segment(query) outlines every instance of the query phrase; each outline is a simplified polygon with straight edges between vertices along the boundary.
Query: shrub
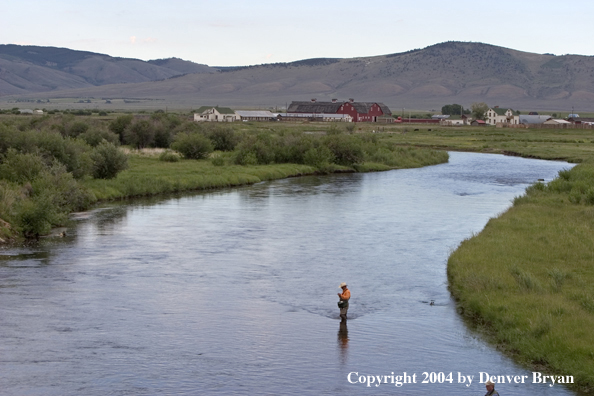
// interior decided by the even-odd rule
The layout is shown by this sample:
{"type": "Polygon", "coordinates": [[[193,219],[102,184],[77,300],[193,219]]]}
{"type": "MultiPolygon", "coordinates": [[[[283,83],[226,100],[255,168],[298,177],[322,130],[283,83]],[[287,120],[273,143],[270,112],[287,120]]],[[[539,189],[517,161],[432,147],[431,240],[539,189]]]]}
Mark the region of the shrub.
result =
{"type": "Polygon", "coordinates": [[[171,148],[181,153],[185,158],[192,159],[205,159],[213,150],[213,144],[209,139],[200,133],[193,132],[195,133],[180,133],[174,137],[174,141],[171,148]]]}
{"type": "Polygon", "coordinates": [[[112,132],[107,130],[92,129],[77,136],[91,146],[95,147],[104,141],[110,142],[115,145],[119,145],[120,141],[119,136],[112,132]]]}
{"type": "Polygon", "coordinates": [[[121,171],[128,167],[127,156],[113,144],[108,142],[102,142],[94,149],[90,156],[93,162],[93,177],[97,179],[109,179],[113,178],[121,171]]]}
{"type": "Polygon", "coordinates": [[[235,163],[241,165],[245,166],[252,165],[257,165],[258,163],[258,158],[257,158],[255,153],[248,151],[238,151],[235,157],[235,163]]]}
{"type": "Polygon", "coordinates": [[[213,158],[211,162],[213,166],[223,166],[225,163],[224,158],[221,156],[217,156],[213,158]]]}
{"type": "Polygon", "coordinates": [[[54,164],[52,167],[42,172],[31,184],[31,189],[33,193],[34,200],[43,195],[48,197],[55,208],[56,213],[63,217],[68,213],[75,210],[81,210],[87,208],[91,202],[95,200],[93,195],[88,191],[81,187],[81,186],[66,169],[63,164],[54,164]]]}
{"type": "Polygon", "coordinates": [[[83,133],[84,133],[89,129],[89,125],[82,121],[76,121],[74,122],[66,125],[65,127],[65,131],[64,132],[65,136],[76,137],[83,133]]]}
{"type": "Polygon", "coordinates": [[[343,133],[343,131],[339,128],[337,124],[333,123],[326,131],[327,135],[337,135],[343,133]]]}
{"type": "Polygon", "coordinates": [[[210,129],[207,133],[207,135],[213,143],[215,150],[222,151],[233,151],[237,145],[239,141],[239,139],[235,132],[231,127],[221,126],[216,125],[210,129]]]}
{"type": "Polygon", "coordinates": [[[138,149],[149,147],[153,143],[155,134],[155,130],[152,123],[147,120],[137,120],[129,125],[124,132],[124,143],[129,144],[138,149]]]}
{"type": "Polygon", "coordinates": [[[312,148],[307,151],[304,156],[304,163],[307,165],[313,166],[319,169],[325,168],[334,161],[334,155],[330,149],[324,146],[321,146],[316,148],[312,148]]]}
{"type": "Polygon", "coordinates": [[[3,179],[20,184],[34,180],[46,167],[42,158],[38,155],[25,153],[20,153],[11,147],[4,156],[0,165],[0,179],[3,179]]]}
{"type": "Polygon", "coordinates": [[[132,123],[133,117],[132,115],[123,115],[118,117],[109,124],[109,130],[119,136],[121,144],[124,142],[124,133],[127,127],[132,123]]]}
{"type": "Polygon", "coordinates": [[[57,213],[48,196],[43,196],[33,200],[22,200],[17,210],[18,216],[17,226],[26,237],[31,237],[46,234],[50,231],[52,225],[57,219],[57,213]]]}
{"type": "Polygon", "coordinates": [[[171,162],[177,162],[180,160],[180,156],[176,153],[173,152],[169,150],[165,150],[167,151],[164,151],[160,154],[159,159],[160,161],[171,162]]]}
{"type": "Polygon", "coordinates": [[[323,143],[330,149],[334,156],[337,164],[348,166],[363,162],[364,154],[361,140],[355,136],[347,135],[334,135],[330,136],[327,136],[323,143]]]}

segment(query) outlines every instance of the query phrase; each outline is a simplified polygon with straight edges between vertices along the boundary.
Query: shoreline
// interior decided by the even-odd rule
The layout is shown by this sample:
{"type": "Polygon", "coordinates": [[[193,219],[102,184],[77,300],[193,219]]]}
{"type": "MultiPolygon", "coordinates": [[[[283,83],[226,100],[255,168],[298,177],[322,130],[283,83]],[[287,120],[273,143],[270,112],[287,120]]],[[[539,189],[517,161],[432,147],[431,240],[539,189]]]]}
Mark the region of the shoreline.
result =
{"type": "Polygon", "coordinates": [[[560,176],[547,184],[539,183],[528,187],[525,194],[516,198],[510,208],[488,222],[481,232],[463,241],[449,257],[447,266],[448,288],[456,302],[457,310],[469,326],[480,333],[483,338],[524,367],[555,375],[574,375],[576,381],[570,388],[579,392],[591,392],[594,388],[594,338],[588,330],[594,325],[594,291],[591,286],[594,276],[594,227],[594,203],[591,199],[594,189],[594,164],[584,163],[568,171],[560,171],[560,176]]]}

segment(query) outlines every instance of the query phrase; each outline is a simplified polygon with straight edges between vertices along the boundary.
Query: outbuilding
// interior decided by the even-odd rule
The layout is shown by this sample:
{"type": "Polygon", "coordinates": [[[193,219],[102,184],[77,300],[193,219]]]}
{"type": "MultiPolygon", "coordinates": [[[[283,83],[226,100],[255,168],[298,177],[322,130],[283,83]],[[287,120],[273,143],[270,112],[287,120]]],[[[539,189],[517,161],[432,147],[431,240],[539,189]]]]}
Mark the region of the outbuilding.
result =
{"type": "Polygon", "coordinates": [[[314,99],[308,102],[304,101],[296,101],[292,102],[286,113],[300,113],[315,114],[319,113],[330,114],[346,114],[352,117],[353,122],[377,122],[379,117],[386,116],[391,116],[391,111],[385,104],[378,102],[355,102],[352,98],[347,101],[339,102],[336,98],[329,102],[321,102],[314,99]]]}
{"type": "Polygon", "coordinates": [[[274,114],[269,111],[256,111],[240,110],[234,111],[239,117],[242,121],[267,121],[276,120],[274,114]]]}

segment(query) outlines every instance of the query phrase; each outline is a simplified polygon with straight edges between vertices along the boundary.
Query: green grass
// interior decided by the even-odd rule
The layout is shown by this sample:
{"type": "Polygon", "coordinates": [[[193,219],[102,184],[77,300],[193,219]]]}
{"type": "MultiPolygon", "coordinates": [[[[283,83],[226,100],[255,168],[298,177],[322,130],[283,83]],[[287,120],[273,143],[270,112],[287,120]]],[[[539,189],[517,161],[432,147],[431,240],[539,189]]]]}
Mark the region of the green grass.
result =
{"type": "Polygon", "coordinates": [[[594,129],[516,129],[485,127],[478,128],[470,127],[451,127],[402,125],[398,127],[386,127],[387,133],[381,134],[383,138],[400,145],[447,150],[506,154],[517,155],[530,158],[564,160],[570,162],[581,162],[594,156],[594,129]]]}
{"type": "Polygon", "coordinates": [[[92,191],[98,200],[109,200],[185,191],[219,188],[251,184],[266,180],[270,180],[315,173],[316,169],[305,165],[285,164],[254,166],[248,166],[230,165],[222,167],[213,165],[210,160],[187,160],[183,159],[177,162],[168,162],[160,161],[157,156],[151,157],[132,155],[129,160],[130,168],[120,173],[116,178],[109,180],[88,179],[83,181],[83,185],[92,191]]]}
{"type": "Polygon", "coordinates": [[[575,187],[584,184],[594,185],[594,163],[580,164],[570,171],[561,172],[565,176],[548,184],[529,188],[527,195],[516,199],[513,207],[501,216],[490,221],[481,233],[463,242],[450,257],[448,263],[448,277],[451,292],[458,301],[461,312],[491,341],[506,351],[522,364],[558,375],[574,375],[576,382],[575,387],[586,392],[594,390],[594,257],[594,206],[584,201],[570,200],[570,193],[575,187]],[[569,188],[558,188],[562,180],[569,184],[569,188]]]}

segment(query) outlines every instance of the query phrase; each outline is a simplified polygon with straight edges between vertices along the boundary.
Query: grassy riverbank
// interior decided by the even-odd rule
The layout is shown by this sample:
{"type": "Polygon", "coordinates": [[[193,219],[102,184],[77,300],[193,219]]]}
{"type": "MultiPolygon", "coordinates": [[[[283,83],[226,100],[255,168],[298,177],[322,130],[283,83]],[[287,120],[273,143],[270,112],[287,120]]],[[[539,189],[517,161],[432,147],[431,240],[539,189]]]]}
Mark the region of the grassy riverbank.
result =
{"type": "Polygon", "coordinates": [[[130,198],[135,197],[177,192],[218,188],[237,186],[256,183],[262,181],[291,177],[315,173],[317,168],[305,165],[293,164],[258,165],[250,166],[231,165],[227,166],[215,166],[208,160],[181,160],[177,162],[163,162],[156,156],[131,155],[129,159],[130,168],[113,179],[87,179],[81,183],[92,192],[98,201],[130,198]]]}
{"type": "Polygon", "coordinates": [[[403,127],[385,138],[405,146],[518,155],[530,158],[555,159],[578,163],[573,169],[560,172],[560,177],[547,184],[538,184],[529,188],[525,196],[515,199],[513,207],[497,218],[490,220],[483,231],[463,242],[450,257],[448,263],[448,277],[450,290],[458,302],[459,311],[486,339],[527,367],[554,375],[574,375],[576,383],[572,388],[589,393],[594,392],[594,336],[592,330],[594,321],[594,131],[577,129],[522,129],[417,127],[416,133],[409,127],[403,127]]]}
{"type": "Polygon", "coordinates": [[[129,169],[118,174],[116,178],[106,180],[89,178],[82,181],[82,185],[92,192],[97,201],[128,198],[166,193],[227,187],[257,183],[261,181],[321,173],[367,172],[382,171],[399,168],[410,168],[426,166],[447,162],[447,153],[425,149],[407,148],[397,148],[395,156],[384,162],[364,162],[348,166],[333,164],[322,169],[310,165],[287,163],[264,165],[233,165],[231,154],[215,154],[214,158],[223,157],[223,165],[214,165],[211,158],[203,160],[191,160],[181,159],[175,162],[161,161],[158,155],[149,155],[138,153],[129,156],[129,169]]]}
{"type": "Polygon", "coordinates": [[[37,237],[47,234],[52,227],[64,225],[70,212],[83,210],[100,201],[176,192],[237,186],[275,179],[317,173],[382,171],[391,169],[419,167],[448,162],[447,152],[422,148],[406,147],[385,140],[372,133],[357,133],[346,125],[329,124],[239,123],[230,124],[196,123],[181,115],[157,113],[150,116],[123,115],[107,120],[92,117],[78,118],[71,114],[37,117],[8,116],[0,119],[0,241],[14,237],[37,237]]]}
{"type": "Polygon", "coordinates": [[[577,382],[575,387],[585,391],[594,391],[594,255],[594,163],[584,163],[568,171],[561,171],[561,177],[546,185],[538,184],[529,188],[526,195],[516,199],[512,208],[497,219],[492,219],[481,233],[463,242],[450,257],[448,263],[448,277],[452,294],[457,298],[461,311],[486,337],[525,365],[557,375],[574,375],[577,382]]]}

